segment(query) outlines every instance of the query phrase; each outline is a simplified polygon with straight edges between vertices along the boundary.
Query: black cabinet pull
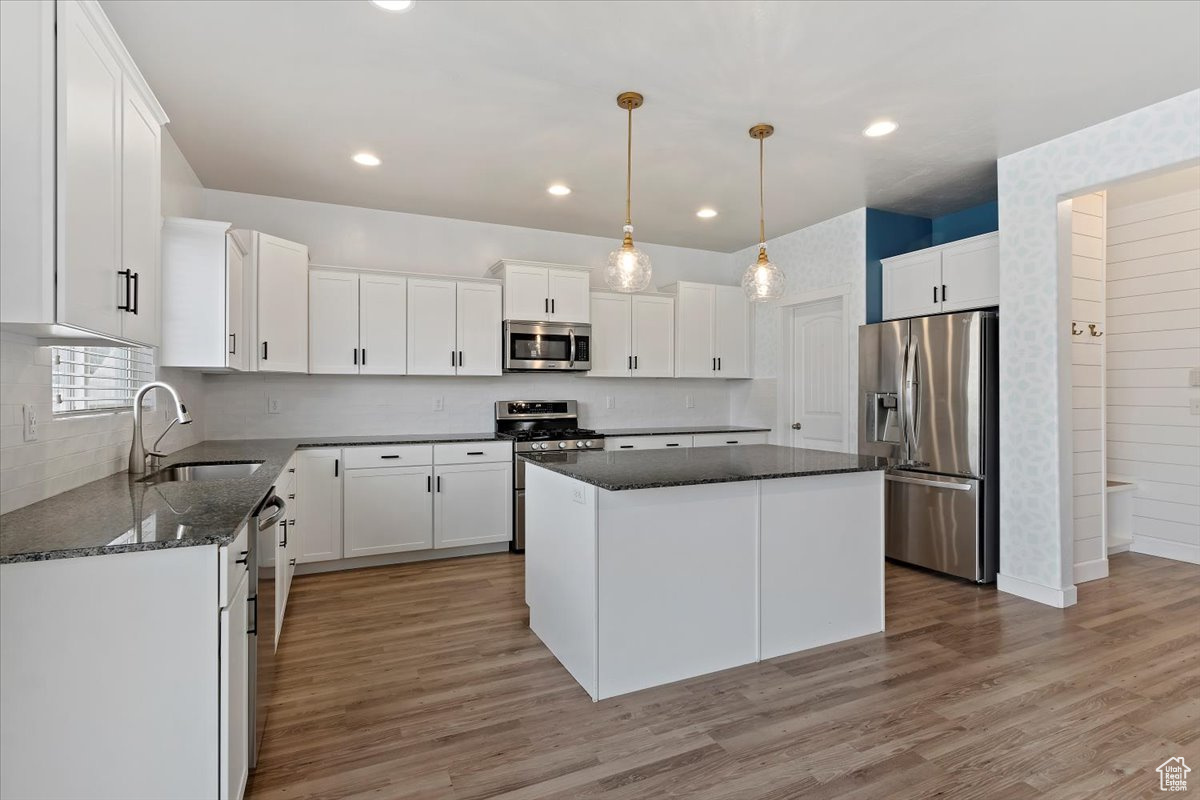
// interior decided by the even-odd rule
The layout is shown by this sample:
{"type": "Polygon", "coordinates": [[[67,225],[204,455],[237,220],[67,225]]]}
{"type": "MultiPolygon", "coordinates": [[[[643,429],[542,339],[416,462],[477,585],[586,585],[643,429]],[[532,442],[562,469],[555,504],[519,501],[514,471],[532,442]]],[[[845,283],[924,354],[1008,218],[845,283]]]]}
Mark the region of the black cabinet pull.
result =
{"type": "Polygon", "coordinates": [[[335,458],[334,473],[334,477],[338,477],[339,473],[339,469],[340,459],[335,458]]]}
{"type": "Polygon", "coordinates": [[[480,456],[485,455],[485,451],[468,451],[467,454],[469,456],[480,456]]]}
{"type": "Polygon", "coordinates": [[[727,440],[725,443],[728,445],[734,445],[739,444],[739,440],[727,440]]]}
{"type": "Polygon", "coordinates": [[[557,312],[556,311],[556,301],[555,299],[551,299],[551,305],[550,310],[552,314],[557,312]]]}
{"type": "Polygon", "coordinates": [[[287,499],[293,500],[295,499],[295,495],[294,493],[290,493],[289,495],[288,493],[287,499]]]}
{"type": "Polygon", "coordinates": [[[353,364],[357,366],[358,364],[358,349],[354,347],[353,354],[353,364]]]}
{"type": "Polygon", "coordinates": [[[294,558],[290,558],[292,559],[289,559],[289,565],[291,566],[295,566],[298,559],[294,558]]]}
{"type": "Polygon", "coordinates": [[[286,549],[288,541],[288,529],[289,523],[287,520],[283,520],[281,524],[283,531],[283,538],[281,543],[279,546],[286,549]]]}
{"type": "Polygon", "coordinates": [[[638,356],[635,355],[633,358],[633,366],[634,370],[638,369],[638,356]]]}
{"type": "Polygon", "coordinates": [[[545,298],[544,301],[544,313],[548,314],[550,309],[549,304],[549,298],[545,298]]]}
{"type": "Polygon", "coordinates": [[[717,366],[717,361],[715,357],[712,360],[712,370],[716,372],[717,366]]]}
{"type": "Polygon", "coordinates": [[[632,370],[633,366],[632,363],[632,356],[628,356],[627,359],[627,369],[628,369],[632,370]]]}
{"type": "Polygon", "coordinates": [[[437,492],[441,492],[441,476],[437,476],[436,481],[436,490],[437,492]]]}
{"type": "Polygon", "coordinates": [[[619,449],[632,449],[635,447],[632,445],[621,445],[620,444],[619,449]]]}
{"type": "Polygon", "coordinates": [[[401,456],[397,454],[393,454],[395,455],[381,455],[380,458],[383,459],[399,459],[401,456]]]}
{"type": "Polygon", "coordinates": [[[938,287],[935,285],[933,288],[933,303],[937,304],[938,300],[938,287]]]}
{"type": "Polygon", "coordinates": [[[361,349],[361,362],[363,366],[367,366],[367,351],[365,347],[361,349]]]}
{"type": "Polygon", "coordinates": [[[130,277],[133,273],[129,270],[117,270],[118,276],[122,276],[124,280],[125,299],[123,303],[118,302],[117,306],[118,310],[127,311],[131,310],[131,293],[130,277]]]}
{"type": "Polygon", "coordinates": [[[263,340],[262,345],[262,361],[268,360],[268,342],[263,340]]]}
{"type": "Polygon", "coordinates": [[[295,473],[295,468],[289,468],[288,471],[290,473],[295,473]]]}
{"type": "Polygon", "coordinates": [[[431,476],[427,476],[427,493],[430,493],[432,490],[432,478],[431,476]]]}
{"type": "Polygon", "coordinates": [[[459,350],[458,353],[458,362],[457,366],[461,368],[464,364],[463,351],[459,350]]]}
{"type": "Polygon", "coordinates": [[[677,443],[668,443],[664,446],[669,447],[677,447],[680,445],[677,443]]]}
{"type": "Polygon", "coordinates": [[[138,315],[139,303],[139,281],[140,273],[136,272],[133,272],[131,277],[132,281],[132,307],[128,310],[135,315],[138,315]]]}
{"type": "Polygon", "coordinates": [[[236,333],[230,333],[229,336],[230,341],[230,345],[229,354],[236,354],[236,333]]]}
{"type": "Polygon", "coordinates": [[[717,370],[720,371],[722,370],[722,361],[721,357],[717,357],[717,370]]]}
{"type": "Polygon", "coordinates": [[[942,284],[941,300],[944,302],[946,301],[946,285],[942,284]]]}
{"type": "Polygon", "coordinates": [[[243,550],[245,551],[241,551],[242,558],[237,559],[235,563],[240,564],[248,564],[248,550],[243,550]]]}
{"type": "Polygon", "coordinates": [[[451,367],[456,366],[456,355],[454,350],[452,350],[451,353],[451,367]]]}

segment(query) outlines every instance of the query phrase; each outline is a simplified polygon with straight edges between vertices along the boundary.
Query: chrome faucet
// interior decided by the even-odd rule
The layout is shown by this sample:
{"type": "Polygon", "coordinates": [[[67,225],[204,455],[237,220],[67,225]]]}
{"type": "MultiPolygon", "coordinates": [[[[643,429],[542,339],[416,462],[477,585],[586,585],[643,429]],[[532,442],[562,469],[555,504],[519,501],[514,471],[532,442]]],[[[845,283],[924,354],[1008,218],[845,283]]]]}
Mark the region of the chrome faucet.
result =
{"type": "Polygon", "coordinates": [[[148,466],[157,467],[158,459],[166,455],[157,451],[158,445],[175,424],[190,424],[192,419],[176,390],[168,384],[156,381],[145,384],[137,391],[133,403],[133,436],[130,452],[128,473],[139,475],[147,472],[148,466]],[[143,437],[142,416],[142,401],[147,392],[157,388],[166,390],[171,396],[176,406],[176,417],[157,439],[149,452],[145,449],[143,437]]]}

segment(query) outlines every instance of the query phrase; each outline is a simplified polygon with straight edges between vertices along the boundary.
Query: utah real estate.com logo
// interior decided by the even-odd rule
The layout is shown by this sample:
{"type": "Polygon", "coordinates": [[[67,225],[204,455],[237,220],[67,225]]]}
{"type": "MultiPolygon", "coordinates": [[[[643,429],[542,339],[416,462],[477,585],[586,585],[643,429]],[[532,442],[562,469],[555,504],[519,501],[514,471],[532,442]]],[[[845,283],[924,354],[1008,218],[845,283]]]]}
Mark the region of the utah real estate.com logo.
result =
{"type": "Polygon", "coordinates": [[[1182,756],[1178,756],[1169,759],[1157,768],[1160,779],[1160,791],[1187,791],[1187,775],[1191,770],[1186,764],[1182,756]]]}

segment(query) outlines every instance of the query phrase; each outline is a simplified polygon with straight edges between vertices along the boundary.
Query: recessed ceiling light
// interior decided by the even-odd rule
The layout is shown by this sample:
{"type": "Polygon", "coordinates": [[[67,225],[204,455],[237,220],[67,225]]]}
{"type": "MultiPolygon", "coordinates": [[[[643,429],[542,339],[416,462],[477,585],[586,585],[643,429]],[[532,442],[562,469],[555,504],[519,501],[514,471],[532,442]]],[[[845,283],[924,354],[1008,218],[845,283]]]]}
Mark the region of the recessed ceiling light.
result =
{"type": "Polygon", "coordinates": [[[548,193],[557,196],[562,196],[569,195],[572,190],[567,186],[563,184],[556,184],[558,183],[550,185],[547,189],[548,193]]]}
{"type": "Polygon", "coordinates": [[[356,163],[365,166],[377,166],[381,164],[381,159],[371,153],[361,152],[354,155],[351,159],[356,163]]]}
{"type": "Polygon", "coordinates": [[[405,12],[410,10],[415,4],[415,0],[370,0],[371,3],[381,9],[391,12],[405,12]]]}
{"type": "Polygon", "coordinates": [[[696,212],[696,216],[703,219],[709,219],[717,216],[718,212],[714,209],[705,207],[696,212]]]}
{"type": "Polygon", "coordinates": [[[889,120],[882,120],[872,123],[862,131],[865,136],[873,138],[885,136],[894,132],[899,127],[896,122],[889,120]]]}

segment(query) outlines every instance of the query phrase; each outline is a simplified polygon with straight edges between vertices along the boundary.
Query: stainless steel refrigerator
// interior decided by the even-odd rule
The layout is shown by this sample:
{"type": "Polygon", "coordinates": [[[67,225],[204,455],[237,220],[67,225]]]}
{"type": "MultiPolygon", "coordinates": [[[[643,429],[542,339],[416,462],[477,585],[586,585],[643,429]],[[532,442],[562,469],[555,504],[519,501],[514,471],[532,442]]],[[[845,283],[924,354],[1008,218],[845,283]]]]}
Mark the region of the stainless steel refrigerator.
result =
{"type": "Polygon", "coordinates": [[[994,581],[998,567],[999,482],[998,453],[998,313],[992,310],[939,315],[860,326],[859,335],[859,451],[889,458],[895,463],[886,476],[886,556],[984,584],[994,581]]]}

